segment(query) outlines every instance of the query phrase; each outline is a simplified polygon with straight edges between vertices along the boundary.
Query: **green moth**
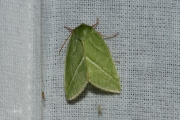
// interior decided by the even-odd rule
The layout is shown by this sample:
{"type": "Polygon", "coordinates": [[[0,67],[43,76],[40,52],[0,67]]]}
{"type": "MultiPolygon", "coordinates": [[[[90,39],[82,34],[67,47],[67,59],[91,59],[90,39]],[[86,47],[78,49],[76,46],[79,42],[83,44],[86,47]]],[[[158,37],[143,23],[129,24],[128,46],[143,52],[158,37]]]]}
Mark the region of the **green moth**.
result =
{"type": "Polygon", "coordinates": [[[71,31],[71,33],[63,45],[65,44],[65,43],[68,39],[70,37],[69,43],[67,49],[66,57],[65,74],[65,93],[67,100],[72,100],[76,98],[85,88],[88,83],[90,83],[94,86],[102,90],[113,93],[119,93],[121,89],[120,85],[120,81],[116,68],[109,50],[102,36],[99,32],[95,31],[94,27],[98,24],[98,20],[97,18],[97,23],[92,26],[87,25],[83,23],[74,29],[71,29],[67,27],[64,27],[71,31]]]}

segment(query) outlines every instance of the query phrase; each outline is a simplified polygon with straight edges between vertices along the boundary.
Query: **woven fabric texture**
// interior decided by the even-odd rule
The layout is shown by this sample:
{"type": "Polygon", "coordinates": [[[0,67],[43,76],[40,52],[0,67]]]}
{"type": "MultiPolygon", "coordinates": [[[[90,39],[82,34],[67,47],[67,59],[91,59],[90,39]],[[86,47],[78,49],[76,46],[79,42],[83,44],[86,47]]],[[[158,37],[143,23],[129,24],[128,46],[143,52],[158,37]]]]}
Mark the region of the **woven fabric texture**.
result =
{"type": "Polygon", "coordinates": [[[2,0],[0,3],[0,68],[0,119],[3,120],[61,120],[155,120],[180,120],[180,25],[180,1],[178,0],[99,0],[44,0],[40,1],[36,0],[20,0],[8,1],[2,0]],[[96,18],[99,18],[99,25],[95,29],[104,35],[112,35],[118,32],[118,36],[111,39],[107,39],[106,41],[116,65],[121,82],[122,90],[120,94],[108,94],[96,88],[89,84],[81,95],[75,100],[71,102],[66,101],[64,90],[64,72],[66,51],[68,42],[66,44],[60,54],[58,53],[64,41],[70,33],[64,26],[74,28],[83,23],[92,25],[96,22],[96,18]],[[102,114],[98,114],[98,106],[100,105],[102,114]],[[42,100],[42,92],[44,91],[45,98],[42,100]]]}
{"type": "Polygon", "coordinates": [[[42,11],[42,22],[43,26],[42,30],[43,36],[43,50],[45,90],[46,98],[44,112],[44,119],[47,120],[53,119],[54,120],[60,119],[71,120],[95,120],[99,119],[104,120],[132,120],[152,120],[156,119],[171,120],[180,119],[180,76],[179,72],[180,68],[180,15],[180,1],[158,0],[138,0],[140,1],[132,0],[89,0],[85,1],[79,0],[53,1],[44,1],[42,11]],[[58,56],[58,52],[64,41],[70,33],[64,26],[74,28],[83,23],[91,25],[96,22],[96,18],[99,18],[99,24],[96,30],[105,35],[110,35],[119,32],[119,36],[106,40],[114,60],[121,62],[116,64],[122,84],[122,90],[120,94],[113,95],[111,94],[107,94],[89,85],[78,99],[70,103],[66,101],[64,91],[64,75],[65,59],[67,44],[64,47],[62,52],[58,56]],[[98,105],[100,105],[102,109],[102,115],[98,115],[98,105]]]}
{"type": "Polygon", "coordinates": [[[1,0],[0,3],[0,47],[0,120],[37,120],[42,118],[42,104],[41,93],[42,89],[41,64],[41,33],[41,5],[39,0],[15,0],[9,1],[5,0],[1,0]]]}

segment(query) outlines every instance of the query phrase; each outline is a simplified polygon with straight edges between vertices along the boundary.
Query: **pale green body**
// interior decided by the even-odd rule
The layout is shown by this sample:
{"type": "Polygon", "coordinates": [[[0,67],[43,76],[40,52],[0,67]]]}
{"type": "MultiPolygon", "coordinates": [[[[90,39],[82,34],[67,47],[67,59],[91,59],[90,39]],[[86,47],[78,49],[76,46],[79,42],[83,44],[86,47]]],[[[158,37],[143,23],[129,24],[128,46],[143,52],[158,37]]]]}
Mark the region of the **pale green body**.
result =
{"type": "Polygon", "coordinates": [[[76,27],[73,31],[68,45],[66,57],[65,76],[65,91],[66,97],[69,101],[75,98],[83,91],[87,84],[89,82],[96,87],[108,92],[117,93],[119,93],[121,88],[120,87],[120,82],[117,71],[115,67],[114,63],[109,50],[101,35],[97,32],[94,29],[94,28],[85,24],[81,24],[80,26],[76,27]]]}

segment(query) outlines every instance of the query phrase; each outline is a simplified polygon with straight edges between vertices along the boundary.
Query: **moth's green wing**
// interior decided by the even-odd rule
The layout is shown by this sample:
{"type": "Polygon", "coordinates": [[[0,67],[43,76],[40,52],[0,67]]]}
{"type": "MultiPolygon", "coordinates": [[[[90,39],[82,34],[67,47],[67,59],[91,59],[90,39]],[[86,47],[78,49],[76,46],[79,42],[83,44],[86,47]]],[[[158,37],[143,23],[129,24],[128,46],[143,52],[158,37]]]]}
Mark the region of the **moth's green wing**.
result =
{"type": "Polygon", "coordinates": [[[120,87],[120,81],[116,68],[109,50],[104,40],[101,35],[97,32],[91,27],[91,31],[89,34],[91,35],[85,40],[84,41],[84,50],[86,58],[87,67],[88,71],[88,76],[89,82],[95,86],[96,87],[108,92],[119,93],[121,88],[120,87]]]}
{"type": "Polygon", "coordinates": [[[87,77],[87,67],[85,61],[84,54],[84,50],[83,46],[82,41],[78,40],[78,34],[77,34],[74,32],[73,32],[69,41],[69,42],[66,55],[65,75],[65,90],[66,98],[69,100],[71,100],[75,98],[83,91],[86,86],[88,82],[87,77]]]}

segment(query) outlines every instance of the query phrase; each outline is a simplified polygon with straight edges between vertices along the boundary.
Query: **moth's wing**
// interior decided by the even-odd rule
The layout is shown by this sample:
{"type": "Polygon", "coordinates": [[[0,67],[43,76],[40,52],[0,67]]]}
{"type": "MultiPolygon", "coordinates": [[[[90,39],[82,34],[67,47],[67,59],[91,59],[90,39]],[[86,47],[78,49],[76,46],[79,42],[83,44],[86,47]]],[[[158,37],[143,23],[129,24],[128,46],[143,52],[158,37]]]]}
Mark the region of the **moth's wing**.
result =
{"type": "Polygon", "coordinates": [[[84,48],[86,59],[87,66],[88,70],[88,76],[89,82],[95,86],[96,87],[108,92],[119,93],[121,88],[120,87],[120,81],[116,68],[109,50],[104,40],[100,34],[93,29],[90,37],[88,37],[88,39],[84,41],[84,48]]]}
{"type": "Polygon", "coordinates": [[[69,41],[67,49],[66,57],[65,74],[65,90],[66,98],[69,100],[75,99],[84,89],[86,86],[88,82],[87,77],[87,67],[85,61],[84,55],[84,51],[82,41],[78,40],[76,34],[72,34],[72,35],[69,41]]]}

